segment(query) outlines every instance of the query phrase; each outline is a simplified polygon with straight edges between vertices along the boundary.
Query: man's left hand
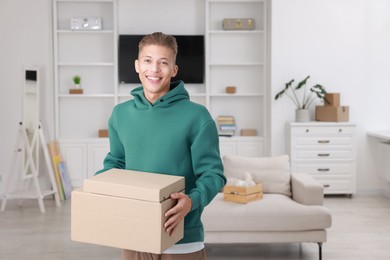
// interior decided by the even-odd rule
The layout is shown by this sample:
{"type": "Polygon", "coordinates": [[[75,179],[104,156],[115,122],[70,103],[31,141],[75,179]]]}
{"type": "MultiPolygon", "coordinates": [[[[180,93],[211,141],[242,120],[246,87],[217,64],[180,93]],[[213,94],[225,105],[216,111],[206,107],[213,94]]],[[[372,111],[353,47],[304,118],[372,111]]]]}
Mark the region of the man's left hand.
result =
{"type": "Polygon", "coordinates": [[[191,210],[192,206],[192,202],[188,195],[185,194],[180,192],[181,193],[174,193],[169,196],[173,199],[177,199],[177,204],[172,208],[165,213],[165,217],[169,217],[168,218],[164,225],[166,232],[168,232],[171,236],[178,224],[191,210]]]}

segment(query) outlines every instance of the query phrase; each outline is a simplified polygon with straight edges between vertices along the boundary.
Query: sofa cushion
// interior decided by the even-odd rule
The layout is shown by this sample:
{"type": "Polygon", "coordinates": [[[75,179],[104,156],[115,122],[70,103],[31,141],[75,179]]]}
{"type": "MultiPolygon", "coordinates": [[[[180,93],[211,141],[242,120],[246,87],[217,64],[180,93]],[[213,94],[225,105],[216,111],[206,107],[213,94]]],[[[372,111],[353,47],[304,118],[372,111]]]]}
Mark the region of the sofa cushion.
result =
{"type": "Polygon", "coordinates": [[[328,209],[322,206],[308,206],[300,204],[294,201],[289,197],[278,194],[264,194],[264,199],[242,204],[222,200],[224,195],[220,192],[215,198],[205,209],[202,216],[202,220],[204,225],[205,231],[255,231],[298,231],[319,230],[331,227],[331,215],[328,209]]]}
{"type": "Polygon", "coordinates": [[[225,155],[223,159],[225,175],[228,178],[244,179],[246,171],[247,172],[251,173],[253,180],[257,183],[263,183],[263,193],[274,193],[283,194],[287,196],[291,196],[291,188],[290,181],[291,175],[290,170],[289,155],[284,155],[273,157],[263,157],[259,158],[253,157],[244,157],[232,155],[225,155]]]}

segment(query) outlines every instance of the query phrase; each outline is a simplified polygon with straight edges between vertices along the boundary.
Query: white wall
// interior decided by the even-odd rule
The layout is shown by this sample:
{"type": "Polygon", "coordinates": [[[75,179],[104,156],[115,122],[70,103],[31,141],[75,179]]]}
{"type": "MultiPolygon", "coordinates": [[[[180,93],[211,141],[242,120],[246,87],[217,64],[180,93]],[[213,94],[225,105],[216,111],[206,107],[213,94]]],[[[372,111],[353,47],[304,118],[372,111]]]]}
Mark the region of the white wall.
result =
{"type": "MultiPolygon", "coordinates": [[[[350,106],[350,121],[356,122],[358,126],[357,141],[357,182],[358,192],[371,192],[379,188],[383,189],[389,185],[382,184],[376,171],[375,146],[366,138],[366,131],[390,128],[390,118],[385,111],[390,111],[390,93],[388,89],[390,82],[390,67],[388,63],[390,59],[390,0],[272,0],[272,97],[292,78],[298,81],[307,75],[311,76],[310,84],[323,84],[329,92],[341,92],[341,104],[350,106]]],[[[289,152],[286,147],[286,122],[294,121],[294,105],[286,98],[272,102],[272,155],[289,152]]]]}
{"type": "MultiPolygon", "coordinates": [[[[0,98],[0,174],[8,173],[10,169],[10,164],[17,135],[18,127],[22,117],[22,70],[24,65],[32,65],[39,66],[41,70],[41,86],[40,90],[41,94],[41,120],[49,138],[54,136],[54,109],[52,81],[52,65],[51,14],[51,0],[1,0],[0,3],[0,58],[0,87],[1,91],[0,98]]],[[[2,192],[2,186],[0,182],[0,195],[2,192]]]]}

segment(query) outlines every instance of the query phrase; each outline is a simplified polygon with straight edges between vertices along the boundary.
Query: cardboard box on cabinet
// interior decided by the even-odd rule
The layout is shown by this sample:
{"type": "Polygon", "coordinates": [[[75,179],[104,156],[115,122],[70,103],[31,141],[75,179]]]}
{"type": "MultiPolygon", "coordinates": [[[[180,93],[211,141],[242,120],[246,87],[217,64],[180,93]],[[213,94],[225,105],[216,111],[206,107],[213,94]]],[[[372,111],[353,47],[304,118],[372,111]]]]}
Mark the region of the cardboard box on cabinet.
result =
{"type": "Polygon", "coordinates": [[[177,201],[170,198],[170,194],[184,190],[185,183],[183,177],[160,174],[113,169],[85,180],[83,187],[72,192],[71,219],[71,237],[73,241],[83,242],[112,247],[159,254],[183,238],[184,228],[184,222],[182,221],[171,236],[165,231],[164,224],[167,219],[164,215],[166,211],[173,207],[177,201]]]}
{"type": "Polygon", "coordinates": [[[315,113],[315,117],[316,121],[333,122],[345,122],[349,121],[349,107],[347,106],[339,106],[335,107],[331,106],[316,106],[315,113]]]}
{"type": "Polygon", "coordinates": [[[340,93],[326,93],[325,96],[326,100],[330,103],[324,102],[324,106],[327,106],[336,107],[340,106],[340,93]]]}

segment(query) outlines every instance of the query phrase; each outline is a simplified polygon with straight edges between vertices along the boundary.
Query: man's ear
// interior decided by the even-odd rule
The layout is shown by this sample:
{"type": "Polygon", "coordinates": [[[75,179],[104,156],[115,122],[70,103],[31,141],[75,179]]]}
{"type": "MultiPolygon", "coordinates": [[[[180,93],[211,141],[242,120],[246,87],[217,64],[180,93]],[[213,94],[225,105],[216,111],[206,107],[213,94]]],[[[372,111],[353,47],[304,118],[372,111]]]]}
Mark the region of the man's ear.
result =
{"type": "Polygon", "coordinates": [[[139,72],[139,66],[138,59],[136,59],[134,65],[135,65],[135,69],[138,74],[139,72]]]}
{"type": "Polygon", "coordinates": [[[173,72],[171,76],[172,78],[176,76],[178,72],[178,68],[179,69],[177,65],[175,65],[173,72]]]}

